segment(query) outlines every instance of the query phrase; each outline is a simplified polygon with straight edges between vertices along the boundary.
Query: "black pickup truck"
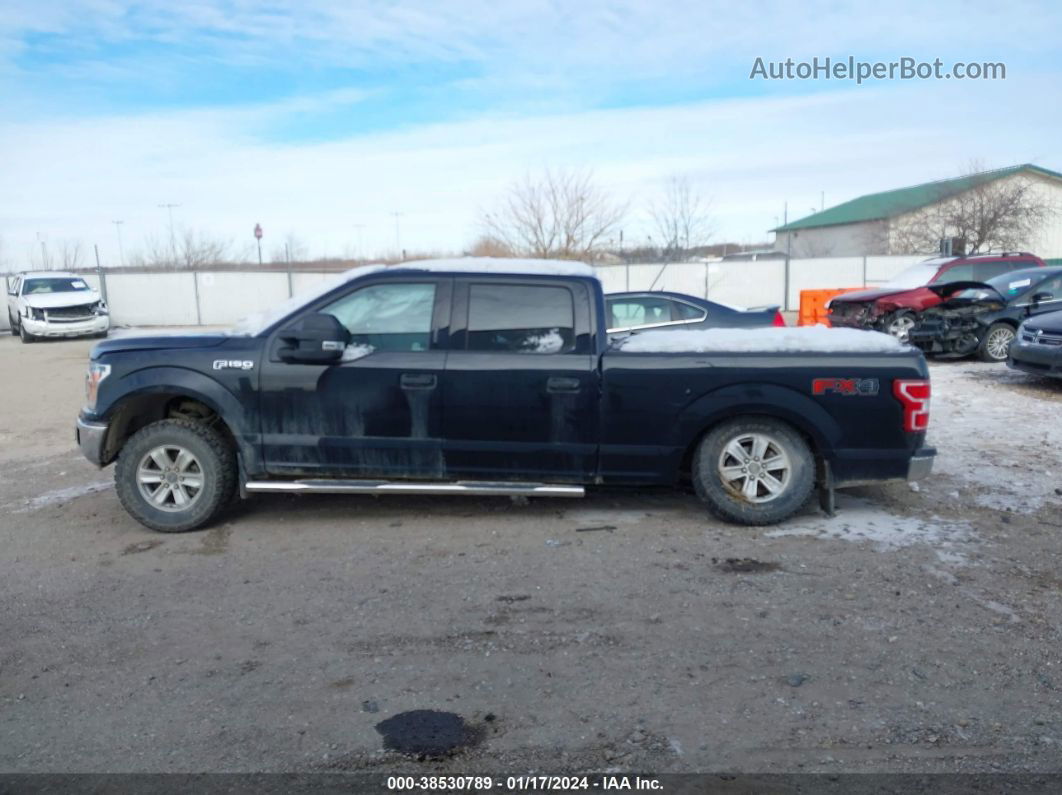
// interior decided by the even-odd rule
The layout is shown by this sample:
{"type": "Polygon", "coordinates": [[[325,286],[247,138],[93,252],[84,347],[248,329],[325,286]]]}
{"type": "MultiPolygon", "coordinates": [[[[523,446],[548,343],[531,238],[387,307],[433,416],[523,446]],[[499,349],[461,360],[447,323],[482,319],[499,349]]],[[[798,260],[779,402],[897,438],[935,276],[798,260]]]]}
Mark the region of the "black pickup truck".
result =
{"type": "Polygon", "coordinates": [[[921,353],[877,332],[825,328],[646,332],[610,342],[601,286],[588,266],[568,262],[462,259],[354,269],[315,292],[225,333],[114,338],[92,349],[86,381],[86,403],[77,421],[77,441],[87,458],[101,467],[116,460],[117,494],[130,515],[156,531],[184,531],[205,525],[236,497],[258,492],[581,496],[587,486],[691,485],[710,509],[725,519],[746,524],[778,523],[803,507],[817,485],[831,499],[834,486],[925,476],[935,451],[924,446],[929,406],[928,370],[921,353]]]}

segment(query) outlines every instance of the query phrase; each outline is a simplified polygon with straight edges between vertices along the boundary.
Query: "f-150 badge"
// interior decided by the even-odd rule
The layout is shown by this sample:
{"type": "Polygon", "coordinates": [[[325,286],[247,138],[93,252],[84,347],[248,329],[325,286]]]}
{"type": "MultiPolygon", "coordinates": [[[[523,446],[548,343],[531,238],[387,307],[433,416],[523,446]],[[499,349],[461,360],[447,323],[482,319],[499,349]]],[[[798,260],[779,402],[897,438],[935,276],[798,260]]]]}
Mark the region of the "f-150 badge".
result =
{"type": "Polygon", "coordinates": [[[213,360],[213,370],[230,369],[251,370],[254,366],[254,360],[213,360]]]}
{"type": "Polygon", "coordinates": [[[834,393],[846,396],[873,396],[879,394],[879,379],[837,378],[817,378],[812,381],[812,390],[814,395],[823,395],[829,393],[834,393]]]}

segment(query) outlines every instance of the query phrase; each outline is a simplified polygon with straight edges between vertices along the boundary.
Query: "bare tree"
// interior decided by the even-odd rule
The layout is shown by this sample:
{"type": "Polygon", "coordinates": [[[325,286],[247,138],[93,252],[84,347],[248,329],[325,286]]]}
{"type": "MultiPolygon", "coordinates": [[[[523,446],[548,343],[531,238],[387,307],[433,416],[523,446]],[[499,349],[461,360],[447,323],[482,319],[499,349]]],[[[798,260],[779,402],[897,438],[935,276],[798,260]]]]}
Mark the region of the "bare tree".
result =
{"type": "Polygon", "coordinates": [[[599,249],[618,226],[627,212],[627,204],[617,202],[596,184],[590,171],[547,170],[537,178],[528,176],[512,185],[501,200],[497,209],[483,213],[482,222],[488,237],[517,254],[542,258],[578,259],[593,260],[599,249]]]}
{"type": "Polygon", "coordinates": [[[271,262],[301,262],[306,260],[308,255],[308,246],[293,232],[288,232],[284,239],[283,243],[274,247],[270,256],[271,262]]]}
{"type": "Polygon", "coordinates": [[[501,258],[514,256],[514,252],[505,242],[488,235],[485,235],[480,237],[473,243],[468,252],[470,256],[481,257],[499,257],[501,258]]]}
{"type": "Polygon", "coordinates": [[[151,267],[182,268],[195,268],[224,261],[229,249],[228,243],[212,238],[201,232],[197,233],[191,229],[183,229],[174,236],[173,240],[161,240],[155,236],[146,237],[144,250],[131,256],[129,261],[135,265],[151,267]]]}
{"type": "Polygon", "coordinates": [[[678,175],[668,178],[662,198],[650,204],[650,212],[656,232],[664,250],[664,258],[671,261],[684,260],[692,249],[706,244],[712,232],[712,225],[709,213],[709,203],[693,190],[688,177],[678,175]]]}
{"type": "Polygon", "coordinates": [[[64,239],[59,244],[58,259],[63,270],[72,270],[77,268],[81,265],[82,250],[80,241],[75,241],[64,239]]]}
{"type": "Polygon", "coordinates": [[[964,176],[971,179],[971,186],[957,193],[942,193],[940,199],[923,209],[894,220],[888,229],[890,250],[895,253],[936,253],[941,239],[956,237],[965,240],[966,252],[972,254],[993,250],[1018,250],[1029,245],[1058,211],[1040,190],[1035,179],[1022,174],[993,179],[974,163],[964,176]]]}

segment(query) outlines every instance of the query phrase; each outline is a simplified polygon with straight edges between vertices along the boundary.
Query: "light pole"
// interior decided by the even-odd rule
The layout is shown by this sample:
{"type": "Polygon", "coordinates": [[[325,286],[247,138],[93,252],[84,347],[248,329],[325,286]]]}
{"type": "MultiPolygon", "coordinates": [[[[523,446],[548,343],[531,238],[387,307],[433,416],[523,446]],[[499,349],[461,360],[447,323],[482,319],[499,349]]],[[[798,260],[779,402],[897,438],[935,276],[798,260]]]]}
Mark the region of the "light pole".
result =
{"type": "Polygon", "coordinates": [[[120,265],[124,267],[124,255],[120,228],[124,221],[120,220],[115,220],[111,222],[115,225],[118,242],[120,265]]]}
{"type": "Polygon", "coordinates": [[[254,235],[256,239],[257,243],[258,263],[260,267],[262,264],[261,241],[263,235],[263,231],[259,223],[256,223],[254,230],[254,235]]]}
{"type": "Polygon", "coordinates": [[[183,206],[181,204],[173,203],[158,204],[159,208],[168,210],[170,240],[171,246],[171,254],[176,262],[176,246],[174,230],[173,215],[173,209],[183,206]]]}

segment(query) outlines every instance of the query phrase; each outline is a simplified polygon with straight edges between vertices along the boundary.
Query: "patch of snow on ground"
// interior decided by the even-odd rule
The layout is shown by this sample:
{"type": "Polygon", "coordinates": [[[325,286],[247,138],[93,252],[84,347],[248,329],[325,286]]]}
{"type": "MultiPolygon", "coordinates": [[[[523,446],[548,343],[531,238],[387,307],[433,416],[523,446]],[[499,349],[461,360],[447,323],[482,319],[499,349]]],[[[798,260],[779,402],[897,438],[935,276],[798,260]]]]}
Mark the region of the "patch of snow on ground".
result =
{"type": "Polygon", "coordinates": [[[1062,485],[1062,382],[1017,373],[1000,364],[965,361],[931,363],[932,399],[927,443],[938,450],[933,476],[922,483],[924,489],[931,490],[942,477],[959,483],[958,499],[972,506],[1005,512],[1032,513],[1051,503],[1062,506],[1062,498],[1054,490],[1062,485]]]}
{"type": "Polygon", "coordinates": [[[830,328],[820,325],[800,327],[773,327],[742,329],[714,329],[675,331],[651,331],[636,333],[617,342],[617,347],[624,352],[684,352],[699,353],[766,352],[822,352],[887,353],[913,350],[886,333],[856,329],[830,328]]]}
{"type": "Polygon", "coordinates": [[[26,501],[23,507],[12,510],[11,513],[26,513],[59,504],[113,487],[113,481],[108,480],[99,482],[53,490],[41,494],[26,501]]]}
{"type": "Polygon", "coordinates": [[[961,546],[975,541],[972,531],[967,523],[943,520],[936,516],[924,518],[895,516],[883,512],[880,506],[866,500],[841,493],[838,497],[838,508],[836,517],[818,516],[803,518],[789,526],[766,532],[765,537],[809,536],[822,539],[872,543],[883,549],[893,550],[920,544],[932,547],[942,563],[960,564],[966,561],[961,546]]]}

